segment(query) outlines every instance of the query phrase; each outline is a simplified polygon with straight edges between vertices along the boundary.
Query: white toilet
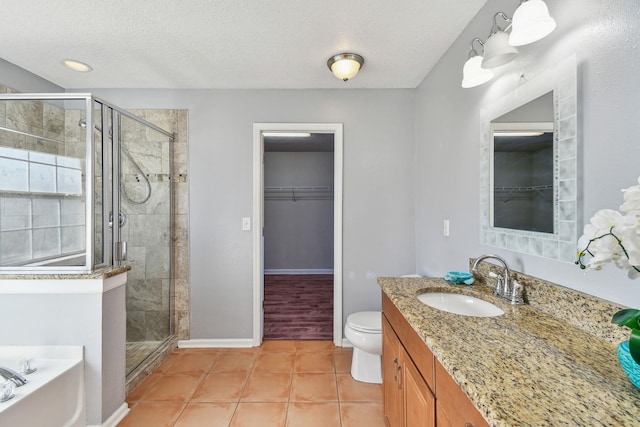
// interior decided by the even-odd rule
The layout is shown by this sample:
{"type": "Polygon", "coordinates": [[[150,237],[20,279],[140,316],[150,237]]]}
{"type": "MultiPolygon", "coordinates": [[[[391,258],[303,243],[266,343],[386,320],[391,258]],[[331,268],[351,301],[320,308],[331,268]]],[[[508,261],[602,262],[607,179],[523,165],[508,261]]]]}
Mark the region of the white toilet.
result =
{"type": "Polygon", "coordinates": [[[365,311],[351,314],[347,318],[347,322],[345,328],[345,336],[354,347],[351,366],[351,375],[355,380],[363,382],[381,384],[382,382],[381,362],[382,348],[382,332],[381,311],[365,311]]]}

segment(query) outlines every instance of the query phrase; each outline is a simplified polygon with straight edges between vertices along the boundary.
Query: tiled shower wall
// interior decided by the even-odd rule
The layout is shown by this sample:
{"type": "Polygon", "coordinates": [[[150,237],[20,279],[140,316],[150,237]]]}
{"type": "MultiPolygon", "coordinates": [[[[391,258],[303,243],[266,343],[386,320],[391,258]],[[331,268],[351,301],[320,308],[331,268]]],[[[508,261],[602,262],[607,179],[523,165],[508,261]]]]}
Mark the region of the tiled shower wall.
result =
{"type": "MultiPolygon", "coordinates": [[[[128,224],[138,224],[136,228],[125,226],[122,231],[131,233],[128,237],[132,264],[131,277],[127,301],[128,306],[127,341],[160,341],[168,336],[169,308],[172,300],[174,333],[178,339],[189,339],[189,288],[187,163],[188,159],[187,141],[188,117],[186,110],[131,110],[130,112],[165,130],[174,133],[175,139],[172,149],[165,143],[159,142],[157,132],[147,129],[140,129],[123,119],[123,132],[122,141],[143,169],[146,163],[162,162],[160,172],[150,177],[153,194],[144,209],[123,199],[123,210],[127,212],[128,224]],[[173,185],[174,199],[172,204],[173,214],[173,241],[172,245],[173,289],[170,289],[171,282],[166,275],[160,286],[153,286],[154,278],[169,271],[169,266],[158,261],[154,254],[162,251],[166,236],[158,232],[156,225],[163,222],[163,208],[168,207],[169,185],[173,185]],[[173,174],[168,176],[169,156],[172,150],[173,174]],[[161,159],[153,158],[161,153],[161,159]],[[146,243],[139,245],[140,240],[146,243]]],[[[134,190],[129,192],[134,200],[144,197],[145,190],[143,185],[139,185],[138,192],[131,184],[131,178],[136,172],[123,155],[122,160],[127,188],[134,190]]]]}

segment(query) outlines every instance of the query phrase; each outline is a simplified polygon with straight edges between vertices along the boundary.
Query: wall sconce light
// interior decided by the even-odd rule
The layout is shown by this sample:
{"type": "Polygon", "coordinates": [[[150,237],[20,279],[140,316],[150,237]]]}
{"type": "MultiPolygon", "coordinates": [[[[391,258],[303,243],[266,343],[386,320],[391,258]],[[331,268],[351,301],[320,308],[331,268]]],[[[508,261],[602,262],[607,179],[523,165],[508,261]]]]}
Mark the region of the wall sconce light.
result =
{"type": "Polygon", "coordinates": [[[483,43],[477,38],[472,41],[472,47],[467,61],[464,66],[462,88],[477,86],[491,79],[485,71],[504,65],[514,60],[518,53],[514,46],[523,46],[540,40],[552,32],[556,27],[556,21],[550,16],[546,3],[542,0],[521,0],[520,4],[514,13],[512,19],[502,12],[497,12],[494,16],[489,38],[483,43]],[[473,48],[473,42],[477,39],[483,47],[483,56],[479,56],[473,48]],[[499,17],[508,25],[503,29],[496,23],[499,17]],[[506,32],[510,30],[510,35],[506,32]],[[480,79],[480,75],[485,76],[480,79]]]}
{"type": "Polygon", "coordinates": [[[482,68],[481,64],[483,59],[474,48],[473,44],[476,40],[480,45],[484,47],[484,43],[478,38],[474,38],[471,42],[471,50],[469,51],[468,58],[463,67],[463,73],[462,88],[469,88],[481,85],[492,79],[494,75],[493,70],[482,68]]]}
{"type": "Polygon", "coordinates": [[[490,35],[485,44],[484,51],[484,58],[482,62],[482,68],[495,68],[506,64],[514,60],[518,53],[517,49],[509,44],[509,35],[505,32],[508,27],[505,29],[500,28],[497,23],[498,17],[501,17],[505,22],[510,23],[511,19],[502,12],[497,12],[493,18],[493,25],[490,32],[490,35]]]}
{"type": "Polygon", "coordinates": [[[537,41],[545,37],[553,31],[556,27],[556,22],[550,15],[547,7],[544,1],[540,0],[524,0],[513,14],[511,33],[509,37],[509,43],[513,46],[523,46],[537,41]]]}
{"type": "Polygon", "coordinates": [[[357,74],[364,64],[364,58],[360,55],[353,53],[343,53],[330,57],[327,62],[327,65],[336,78],[340,79],[346,82],[357,74]]]}

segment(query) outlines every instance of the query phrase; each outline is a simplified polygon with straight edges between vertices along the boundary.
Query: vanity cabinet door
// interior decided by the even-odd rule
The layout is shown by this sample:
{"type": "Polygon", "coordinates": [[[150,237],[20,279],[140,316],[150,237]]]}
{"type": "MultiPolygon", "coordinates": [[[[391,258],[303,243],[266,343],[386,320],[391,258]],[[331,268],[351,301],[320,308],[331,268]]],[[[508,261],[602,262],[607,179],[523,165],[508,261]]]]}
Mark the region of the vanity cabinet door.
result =
{"type": "Polygon", "coordinates": [[[465,394],[459,387],[440,363],[436,361],[435,367],[436,375],[437,412],[436,413],[437,427],[488,427],[488,423],[484,419],[465,394]]]}
{"type": "Polygon", "coordinates": [[[382,319],[383,341],[383,354],[382,354],[384,413],[385,421],[387,427],[400,427],[404,426],[403,411],[404,402],[399,384],[399,379],[398,375],[401,370],[400,352],[401,346],[398,338],[393,330],[384,316],[382,319]]]}
{"type": "Polygon", "coordinates": [[[389,427],[435,427],[435,399],[427,384],[385,317],[383,315],[383,380],[385,424],[389,427]]]}
{"type": "Polygon", "coordinates": [[[429,388],[410,358],[406,352],[403,352],[403,382],[401,385],[404,390],[405,412],[405,426],[410,427],[433,427],[435,424],[435,399],[429,388]]]}

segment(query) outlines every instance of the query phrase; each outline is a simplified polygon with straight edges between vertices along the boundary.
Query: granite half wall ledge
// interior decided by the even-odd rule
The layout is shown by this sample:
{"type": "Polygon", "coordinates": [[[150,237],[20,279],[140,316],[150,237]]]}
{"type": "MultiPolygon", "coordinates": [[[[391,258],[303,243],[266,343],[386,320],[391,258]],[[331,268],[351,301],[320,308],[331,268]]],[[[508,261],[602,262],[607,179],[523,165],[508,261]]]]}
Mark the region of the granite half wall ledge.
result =
{"type": "Polygon", "coordinates": [[[0,280],[63,280],[96,279],[107,279],[131,270],[131,266],[107,266],[96,269],[89,273],[71,274],[10,274],[0,274],[0,280]]]}
{"type": "MultiPolygon", "coordinates": [[[[611,323],[611,319],[614,313],[626,307],[551,282],[516,271],[512,269],[512,278],[525,286],[525,301],[533,307],[554,317],[562,320],[584,331],[597,336],[607,341],[615,344],[627,340],[629,335],[629,330],[611,323]]],[[[494,279],[489,278],[489,272],[493,272],[499,275],[504,275],[504,268],[490,261],[479,263],[477,272],[473,274],[477,283],[494,285],[494,279]]],[[[475,261],[475,258],[469,258],[469,272],[475,261]]]]}

